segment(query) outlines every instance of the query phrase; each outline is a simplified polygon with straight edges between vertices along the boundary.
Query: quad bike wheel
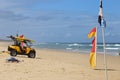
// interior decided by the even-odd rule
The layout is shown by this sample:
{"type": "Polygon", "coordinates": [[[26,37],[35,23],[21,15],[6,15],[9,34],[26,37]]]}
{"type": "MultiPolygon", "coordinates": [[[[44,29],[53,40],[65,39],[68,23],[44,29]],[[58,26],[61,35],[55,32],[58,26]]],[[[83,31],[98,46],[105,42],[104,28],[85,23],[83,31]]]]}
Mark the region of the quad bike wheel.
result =
{"type": "Polygon", "coordinates": [[[15,50],[11,50],[10,53],[11,56],[17,56],[17,52],[15,50]]]}
{"type": "Polygon", "coordinates": [[[28,55],[29,58],[35,58],[36,56],[35,52],[30,52],[28,55]]]}

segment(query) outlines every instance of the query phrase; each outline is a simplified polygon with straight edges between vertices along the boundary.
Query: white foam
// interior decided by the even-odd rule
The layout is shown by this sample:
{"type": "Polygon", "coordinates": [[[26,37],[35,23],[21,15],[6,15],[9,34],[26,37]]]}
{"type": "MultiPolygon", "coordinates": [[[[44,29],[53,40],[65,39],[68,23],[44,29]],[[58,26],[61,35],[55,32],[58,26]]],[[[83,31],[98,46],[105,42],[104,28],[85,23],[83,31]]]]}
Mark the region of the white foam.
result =
{"type": "Polygon", "coordinates": [[[65,48],[68,50],[72,50],[72,48],[65,48]]]}
{"type": "Polygon", "coordinates": [[[79,46],[79,44],[75,43],[73,44],[71,44],[67,45],[71,47],[72,46],[79,46]]]}
{"type": "Polygon", "coordinates": [[[105,49],[112,50],[118,50],[120,48],[109,48],[111,47],[105,49]]]}

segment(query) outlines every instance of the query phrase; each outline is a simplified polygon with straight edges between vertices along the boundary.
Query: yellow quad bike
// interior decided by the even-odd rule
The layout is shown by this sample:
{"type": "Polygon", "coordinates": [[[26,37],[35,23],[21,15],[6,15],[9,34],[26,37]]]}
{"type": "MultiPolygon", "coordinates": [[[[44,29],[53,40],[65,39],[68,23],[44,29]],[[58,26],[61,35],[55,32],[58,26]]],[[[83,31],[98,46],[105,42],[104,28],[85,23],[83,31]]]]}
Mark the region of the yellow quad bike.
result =
{"type": "Polygon", "coordinates": [[[14,42],[14,44],[9,46],[8,47],[8,51],[9,51],[11,56],[24,55],[26,55],[30,58],[35,58],[36,57],[36,53],[35,49],[31,48],[31,46],[32,42],[34,41],[26,38],[22,38],[11,36],[7,36],[7,37],[12,39],[14,42]],[[20,45],[21,42],[24,42],[26,45],[25,50],[22,49],[20,45]]]}

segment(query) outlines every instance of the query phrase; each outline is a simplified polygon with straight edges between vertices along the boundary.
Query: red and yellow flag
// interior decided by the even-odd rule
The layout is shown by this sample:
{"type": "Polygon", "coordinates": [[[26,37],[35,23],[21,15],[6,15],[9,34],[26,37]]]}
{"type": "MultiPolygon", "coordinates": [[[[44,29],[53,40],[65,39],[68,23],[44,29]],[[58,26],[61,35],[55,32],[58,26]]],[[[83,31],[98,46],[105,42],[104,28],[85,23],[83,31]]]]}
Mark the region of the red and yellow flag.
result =
{"type": "Polygon", "coordinates": [[[88,35],[88,39],[89,38],[95,37],[94,38],[92,41],[92,46],[90,54],[90,66],[94,69],[96,65],[96,27],[92,29],[88,35]]]}
{"type": "Polygon", "coordinates": [[[96,27],[95,27],[89,32],[88,37],[89,38],[91,38],[96,36],[96,27]]]}

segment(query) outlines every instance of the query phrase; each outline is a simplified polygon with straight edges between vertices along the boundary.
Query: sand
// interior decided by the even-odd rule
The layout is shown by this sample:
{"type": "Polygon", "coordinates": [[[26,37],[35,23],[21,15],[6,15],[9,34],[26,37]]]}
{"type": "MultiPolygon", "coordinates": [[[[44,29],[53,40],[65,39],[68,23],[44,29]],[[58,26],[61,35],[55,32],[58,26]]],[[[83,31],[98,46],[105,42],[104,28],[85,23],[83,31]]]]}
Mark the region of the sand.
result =
{"type": "MultiPolygon", "coordinates": [[[[6,59],[10,58],[11,56],[6,52],[7,50],[7,46],[11,44],[11,43],[4,42],[0,42],[0,51],[5,51],[0,53],[0,80],[105,80],[104,62],[103,55],[99,54],[97,56],[97,66],[95,70],[91,69],[89,63],[89,54],[85,54],[72,52],[68,52],[55,50],[43,49],[36,49],[37,54],[35,59],[28,58],[28,57],[23,55],[19,55],[16,57],[14,57],[21,61],[18,63],[10,63],[6,62],[6,59]]],[[[108,76],[108,80],[120,80],[120,56],[117,56],[107,55],[108,76]]]]}

